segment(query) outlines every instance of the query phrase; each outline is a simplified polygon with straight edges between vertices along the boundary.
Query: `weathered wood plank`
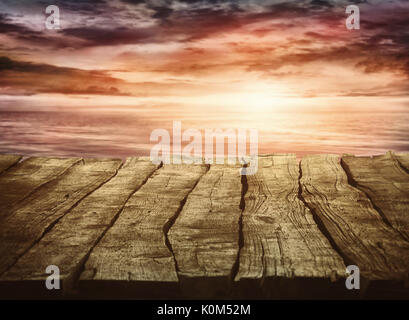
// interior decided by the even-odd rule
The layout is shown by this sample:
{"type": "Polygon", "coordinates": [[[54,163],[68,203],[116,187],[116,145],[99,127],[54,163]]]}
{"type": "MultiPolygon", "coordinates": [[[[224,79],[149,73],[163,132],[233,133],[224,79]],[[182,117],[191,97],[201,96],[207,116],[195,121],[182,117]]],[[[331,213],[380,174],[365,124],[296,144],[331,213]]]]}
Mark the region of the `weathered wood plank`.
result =
{"type": "Polygon", "coordinates": [[[347,262],[358,266],[363,277],[372,280],[406,280],[409,266],[409,245],[395,230],[385,224],[378,212],[373,208],[370,201],[363,192],[348,184],[347,176],[341,166],[337,155],[316,155],[304,157],[301,162],[302,166],[302,195],[306,202],[315,212],[338,247],[342,252],[347,262]]]}
{"type": "Polygon", "coordinates": [[[60,279],[62,283],[62,288],[66,291],[73,288],[74,282],[78,276],[89,252],[107,229],[111,226],[131,195],[138,190],[157,168],[148,158],[130,158],[112,179],[83,200],[65,216],[8,271],[0,278],[0,282],[12,282],[14,287],[23,286],[29,281],[39,281],[38,289],[45,291],[44,281],[48,276],[45,272],[47,266],[52,265],[58,266],[60,270],[60,279]]]}
{"type": "Polygon", "coordinates": [[[18,162],[19,162],[22,157],[17,155],[0,155],[0,174],[2,173],[18,162]]]}
{"type": "Polygon", "coordinates": [[[74,164],[81,160],[78,158],[68,158],[62,159],[56,158],[34,157],[25,160],[19,163],[9,170],[0,176],[0,219],[4,219],[10,211],[12,206],[26,197],[37,188],[55,178],[64,172],[74,164]]]}
{"type": "Polygon", "coordinates": [[[364,191],[371,200],[374,206],[389,223],[392,227],[398,231],[405,239],[409,241],[409,174],[406,173],[390,152],[384,155],[372,157],[357,157],[345,154],[342,158],[342,163],[353,184],[360,189],[364,191]]]}
{"type": "Polygon", "coordinates": [[[121,160],[98,160],[88,159],[75,165],[62,175],[36,191],[20,203],[17,208],[9,216],[4,219],[0,225],[0,256],[2,257],[0,261],[0,275],[12,266],[17,260],[21,256],[42,237],[42,235],[50,229],[56,221],[63,216],[79,201],[99,187],[114,175],[121,164],[121,160]]]}
{"type": "Polygon", "coordinates": [[[407,172],[409,172],[409,153],[397,153],[392,156],[397,159],[400,164],[404,169],[407,172]]]}
{"type": "Polygon", "coordinates": [[[278,154],[270,156],[260,156],[258,170],[255,175],[247,176],[248,191],[245,196],[245,209],[243,213],[243,229],[244,245],[240,252],[240,265],[236,280],[245,283],[256,282],[268,295],[284,297],[294,295],[301,290],[326,290],[336,285],[330,282],[345,276],[345,266],[342,259],[332,247],[329,241],[320,231],[309,210],[298,197],[299,189],[299,166],[295,155],[278,154]],[[297,278],[309,279],[313,280],[322,279],[323,283],[314,282],[309,285],[305,282],[301,283],[297,278]]]}
{"type": "Polygon", "coordinates": [[[187,297],[207,298],[227,296],[231,289],[232,278],[239,250],[239,224],[242,211],[240,207],[242,190],[240,170],[241,166],[211,165],[210,170],[203,176],[198,184],[189,196],[177,220],[169,232],[169,239],[177,262],[182,294],[187,297]]]}
{"type": "Polygon", "coordinates": [[[184,200],[207,169],[201,165],[166,165],[154,173],[152,177],[130,198],[120,216],[93,250],[80,277],[80,289],[84,292],[98,293],[104,286],[118,286],[117,295],[129,289],[132,296],[163,296],[177,294],[178,286],[178,279],[175,267],[174,257],[169,247],[166,235],[167,231],[179,213],[184,200]]]}

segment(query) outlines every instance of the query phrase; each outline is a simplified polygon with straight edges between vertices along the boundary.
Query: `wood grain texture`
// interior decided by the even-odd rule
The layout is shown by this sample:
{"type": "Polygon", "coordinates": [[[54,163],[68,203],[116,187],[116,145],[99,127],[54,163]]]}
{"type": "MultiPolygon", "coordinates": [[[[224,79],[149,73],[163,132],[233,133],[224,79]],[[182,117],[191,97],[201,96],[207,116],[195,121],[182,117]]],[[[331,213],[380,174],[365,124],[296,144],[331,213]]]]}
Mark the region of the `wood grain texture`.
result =
{"type": "Polygon", "coordinates": [[[4,219],[12,208],[13,204],[17,203],[26,197],[31,193],[44,184],[57,177],[81,159],[77,158],[55,158],[33,157],[22,161],[0,176],[0,219],[4,219]]]}
{"type": "MultiPolygon", "coordinates": [[[[332,247],[329,241],[320,231],[310,211],[298,197],[299,189],[299,166],[295,155],[279,154],[259,157],[259,168],[255,175],[247,176],[248,191],[245,196],[245,209],[243,213],[243,229],[244,245],[240,252],[240,263],[236,281],[246,282],[255,281],[272,295],[279,295],[290,294],[290,284],[296,284],[296,278],[319,279],[324,280],[323,284],[328,287],[337,279],[345,276],[345,266],[342,259],[332,247]],[[283,286],[278,286],[281,277],[283,286]],[[285,292],[285,285],[289,290],[285,292]],[[291,280],[285,283],[285,279],[291,280]]],[[[315,283],[313,290],[322,284],[315,283]]],[[[306,290],[312,289],[306,286],[306,290]]]]}
{"type": "Polygon", "coordinates": [[[166,235],[169,228],[179,213],[185,199],[208,168],[201,165],[166,165],[154,173],[152,177],[130,198],[114,225],[109,230],[94,249],[85,265],[85,269],[80,278],[80,286],[82,290],[96,292],[105,285],[111,285],[115,282],[122,286],[120,290],[131,289],[133,295],[140,295],[144,297],[150,295],[173,295],[178,286],[178,279],[176,271],[174,257],[168,244],[166,235]]]}
{"type": "Polygon", "coordinates": [[[5,159],[0,155],[0,162],[8,162],[8,169],[0,174],[0,201],[6,209],[0,210],[0,285],[0,298],[26,297],[31,298],[130,298],[309,298],[356,297],[358,290],[345,290],[345,265],[357,264],[361,271],[361,292],[364,297],[375,298],[384,297],[405,298],[409,293],[403,282],[408,283],[409,259],[409,243],[393,225],[381,209],[372,203],[368,191],[358,185],[348,166],[356,166],[356,180],[376,185],[371,188],[384,197],[380,204],[391,201],[403,218],[408,199],[406,178],[405,155],[391,153],[385,156],[370,158],[347,157],[342,163],[337,155],[306,156],[301,163],[301,170],[294,155],[282,154],[260,156],[256,175],[240,177],[239,166],[223,165],[175,165],[155,166],[146,158],[131,158],[122,166],[121,160],[31,158],[17,163],[19,157],[5,159]],[[63,290],[45,290],[46,267],[53,264],[60,267],[63,290]],[[382,192],[389,192],[386,198],[382,192]]]}
{"type": "MultiPolygon", "coordinates": [[[[55,265],[59,267],[62,286],[65,291],[73,288],[74,282],[78,276],[89,252],[108,228],[113,224],[115,219],[120,212],[131,195],[141,187],[158,166],[151,163],[149,159],[130,158],[112,179],[83,200],[65,216],[7,272],[1,277],[0,281],[18,282],[25,281],[38,281],[43,282],[48,276],[45,272],[47,265],[55,265]]],[[[40,283],[39,288],[46,290],[44,284],[40,283]]]]}
{"type": "Polygon", "coordinates": [[[385,155],[370,157],[357,157],[345,154],[342,158],[342,163],[347,173],[358,188],[364,191],[371,200],[374,206],[393,228],[397,230],[408,242],[409,240],[409,176],[394,157],[392,153],[389,152],[385,155]]]}
{"type": "Polygon", "coordinates": [[[363,277],[372,280],[402,280],[407,278],[409,265],[409,247],[407,242],[393,229],[384,223],[383,219],[373,207],[370,201],[363,192],[348,184],[347,176],[341,166],[338,155],[315,155],[304,157],[301,162],[302,166],[302,195],[306,202],[313,210],[333,240],[350,264],[354,264],[358,266],[363,277]]]}
{"type": "Polygon", "coordinates": [[[2,173],[14,165],[19,162],[22,157],[17,155],[0,155],[0,174],[2,173]]]}
{"type": "Polygon", "coordinates": [[[189,196],[177,220],[169,232],[169,238],[177,263],[180,282],[183,295],[188,297],[207,298],[218,296],[226,296],[231,289],[232,278],[234,274],[234,268],[239,250],[239,224],[242,211],[240,207],[242,188],[240,170],[241,166],[211,165],[210,170],[203,176],[198,184],[189,196]]]}
{"type": "Polygon", "coordinates": [[[0,274],[2,274],[8,269],[32,246],[41,239],[42,236],[63,216],[77,203],[115,175],[121,164],[121,160],[101,160],[87,159],[73,166],[65,173],[56,179],[39,189],[22,201],[10,215],[4,219],[0,225],[0,255],[2,258],[0,261],[0,274]]]}
{"type": "Polygon", "coordinates": [[[409,173],[409,153],[397,153],[393,155],[395,159],[397,159],[400,164],[407,173],[409,173]]]}

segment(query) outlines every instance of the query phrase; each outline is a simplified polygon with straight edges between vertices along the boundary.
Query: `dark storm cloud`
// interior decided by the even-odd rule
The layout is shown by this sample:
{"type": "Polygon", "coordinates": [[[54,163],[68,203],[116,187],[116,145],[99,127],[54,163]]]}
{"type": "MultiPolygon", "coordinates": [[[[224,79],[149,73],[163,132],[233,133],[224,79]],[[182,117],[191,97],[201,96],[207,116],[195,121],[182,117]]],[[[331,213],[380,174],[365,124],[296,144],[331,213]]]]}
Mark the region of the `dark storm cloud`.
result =
{"type": "Polygon", "coordinates": [[[159,34],[155,32],[155,28],[137,29],[131,29],[123,27],[112,29],[108,29],[88,27],[82,28],[70,28],[62,30],[62,34],[86,40],[82,43],[80,45],[84,47],[93,46],[115,45],[124,44],[129,44],[150,43],[159,42],[159,34]]]}
{"type": "Polygon", "coordinates": [[[310,3],[311,6],[316,7],[333,7],[333,4],[331,2],[323,0],[312,0],[310,3]]]}
{"type": "MultiPolygon", "coordinates": [[[[0,34],[7,35],[17,40],[24,42],[28,44],[32,44],[38,46],[59,48],[63,48],[78,47],[73,38],[69,41],[58,36],[58,33],[52,33],[40,31],[33,30],[26,26],[20,23],[13,22],[9,15],[4,14],[0,14],[0,34]]],[[[6,50],[11,48],[4,47],[5,51],[6,50]]],[[[34,49],[27,48],[29,51],[34,49]]]]}
{"type": "Polygon", "coordinates": [[[57,5],[62,9],[67,9],[72,11],[75,12],[87,14],[88,13],[93,13],[104,12],[106,8],[107,2],[108,1],[102,0],[68,0],[70,1],[62,0],[58,0],[60,1],[55,1],[52,3],[57,5]]]}
{"type": "Polygon", "coordinates": [[[17,24],[12,22],[8,15],[4,14],[0,14],[0,34],[4,34],[23,41],[32,43],[34,42],[38,44],[43,43],[49,43],[50,39],[45,38],[38,32],[36,32],[25,26],[21,24],[17,24]]]}
{"type": "MultiPolygon", "coordinates": [[[[60,35],[72,37],[65,42],[56,37],[52,38],[47,34],[32,31],[26,26],[14,24],[10,21],[0,21],[0,27],[6,33],[23,41],[34,42],[47,46],[62,48],[69,46],[76,48],[95,46],[167,42],[178,40],[183,42],[194,41],[233,30],[252,23],[283,18],[288,19],[307,16],[313,14],[313,10],[318,6],[317,1],[312,1],[313,5],[307,1],[298,1],[282,2],[275,4],[265,5],[260,12],[247,12],[240,7],[241,1],[220,1],[216,0],[198,1],[180,1],[191,5],[175,11],[171,5],[172,1],[154,1],[122,0],[122,3],[137,5],[143,4],[153,11],[151,18],[158,20],[157,25],[146,28],[139,28],[129,25],[129,21],[122,21],[114,15],[124,9],[114,9],[106,2],[101,0],[95,1],[80,0],[78,1],[57,1],[56,4],[61,6],[62,15],[66,9],[74,12],[79,16],[84,15],[86,23],[61,29],[60,35]],[[113,22],[107,25],[92,25],[88,23],[89,19],[94,19],[96,15],[107,18],[113,22]],[[230,5],[221,7],[215,5],[224,3],[230,5]]],[[[254,1],[244,1],[244,3],[254,1]]],[[[323,3],[327,1],[318,1],[323,3]]]]}
{"type": "Polygon", "coordinates": [[[61,31],[62,34],[84,40],[79,46],[89,47],[90,46],[98,46],[128,44],[163,43],[163,42],[176,41],[187,42],[205,38],[215,34],[222,33],[239,27],[243,24],[238,16],[228,10],[204,8],[194,10],[173,12],[162,9],[156,12],[152,17],[155,18],[162,17],[173,18],[160,22],[153,26],[142,28],[132,28],[125,26],[112,28],[88,27],[68,28],[61,31]]]}
{"type": "MultiPolygon", "coordinates": [[[[269,26],[263,27],[254,31],[254,35],[265,36],[272,30],[281,29],[284,35],[286,30],[273,21],[284,21],[305,24],[304,40],[297,39],[289,41],[288,46],[307,45],[319,42],[325,47],[308,49],[301,53],[292,52],[275,58],[271,61],[259,61],[256,57],[263,55],[262,49],[252,50],[248,47],[249,61],[239,61],[250,70],[277,70],[284,65],[300,65],[316,61],[342,61],[356,59],[356,67],[368,73],[393,70],[409,75],[409,6],[402,6],[398,8],[385,6],[376,11],[377,5],[369,6],[367,0],[341,1],[317,0],[287,1],[274,3],[262,1],[179,0],[184,6],[175,6],[175,2],[168,0],[156,1],[124,0],[119,1],[126,7],[112,7],[113,1],[96,0],[92,1],[82,0],[54,1],[61,9],[76,13],[84,18],[84,23],[64,28],[58,32],[51,34],[31,30],[28,24],[16,23],[6,14],[0,14],[0,32],[23,42],[47,47],[79,49],[102,46],[115,46],[133,44],[140,45],[154,43],[180,42],[186,44],[236,31],[243,27],[260,22],[271,22],[269,26]],[[337,28],[344,24],[345,14],[345,6],[352,3],[365,5],[362,14],[360,37],[343,38],[333,33],[308,29],[316,23],[330,29],[337,28]],[[142,9],[146,19],[152,19],[153,23],[138,28],[138,23],[133,24],[123,16],[132,15],[142,9]],[[103,25],[88,23],[95,16],[105,17],[108,23],[103,25]],[[250,4],[259,4],[259,10],[253,11],[244,6],[250,4]]],[[[46,5],[46,1],[32,1],[30,6],[42,8],[46,5]]],[[[197,68],[197,64],[192,64],[192,69],[197,68]]],[[[3,2],[12,5],[11,1],[3,2]]]]}
{"type": "Polygon", "coordinates": [[[156,7],[154,8],[156,12],[152,17],[154,18],[163,19],[167,18],[173,13],[173,9],[172,9],[168,7],[162,6],[164,7],[156,7]]]}
{"type": "Polygon", "coordinates": [[[135,5],[139,5],[144,4],[149,8],[155,11],[155,12],[152,16],[152,18],[160,19],[165,19],[169,17],[174,11],[171,7],[171,1],[167,0],[164,0],[159,2],[151,1],[129,0],[121,0],[123,3],[135,5]]]}
{"type": "Polygon", "coordinates": [[[13,23],[12,22],[8,15],[0,13],[0,33],[5,34],[14,34],[15,36],[19,36],[20,34],[25,33],[33,34],[32,30],[22,25],[13,23]]]}
{"type": "Polygon", "coordinates": [[[14,8],[15,13],[30,13],[39,11],[44,12],[46,7],[50,5],[57,5],[59,8],[69,10],[80,13],[93,13],[97,12],[101,9],[106,8],[107,2],[106,0],[55,0],[51,1],[37,0],[21,0],[17,1],[13,0],[2,0],[0,7],[9,7],[14,8]]]}

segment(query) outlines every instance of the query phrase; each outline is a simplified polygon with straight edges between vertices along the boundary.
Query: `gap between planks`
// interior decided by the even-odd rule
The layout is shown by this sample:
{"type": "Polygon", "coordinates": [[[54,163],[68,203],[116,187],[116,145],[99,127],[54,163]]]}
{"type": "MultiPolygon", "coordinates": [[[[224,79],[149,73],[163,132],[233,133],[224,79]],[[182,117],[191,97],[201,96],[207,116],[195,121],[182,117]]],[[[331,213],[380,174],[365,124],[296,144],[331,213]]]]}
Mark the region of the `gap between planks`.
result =
{"type": "MultiPolygon", "coordinates": [[[[243,246],[243,212],[245,209],[245,196],[248,186],[246,176],[242,176],[242,196],[240,202],[240,208],[242,211],[238,222],[239,226],[239,247],[235,264],[232,269],[232,273],[235,277],[237,273],[240,265],[240,252],[243,246]]],[[[182,211],[187,200],[203,176],[207,174],[207,170],[196,182],[194,186],[182,201],[178,210],[174,216],[165,225],[163,229],[167,244],[169,250],[173,256],[177,270],[177,260],[174,254],[171,243],[169,241],[168,234],[170,230],[174,225],[179,216],[180,212],[182,211]]],[[[114,224],[122,212],[126,204],[130,197],[129,197],[122,208],[115,216],[109,227],[100,235],[97,241],[88,252],[84,260],[81,264],[81,269],[86,263],[89,256],[94,248],[114,224]]],[[[117,175],[119,169],[117,169],[115,175],[103,183],[96,189],[87,194],[81,199],[62,216],[49,226],[45,231],[39,240],[48,232],[52,229],[55,224],[67,214],[77,205],[83,200],[117,175]]],[[[329,241],[333,247],[338,253],[342,253],[342,252],[335,243],[330,234],[320,222],[316,222],[320,230],[329,241]]],[[[299,191],[299,198],[307,208],[311,208],[306,203],[299,191]]],[[[300,175],[298,181],[300,189],[301,187],[301,183],[300,181],[302,177],[301,164],[300,162],[300,175]]],[[[344,255],[341,255],[346,263],[349,261],[344,255]]],[[[78,278],[82,272],[80,271],[74,278],[78,278]]],[[[313,213],[314,219],[318,217],[313,213]]],[[[144,183],[150,178],[148,177],[144,183]]]]}

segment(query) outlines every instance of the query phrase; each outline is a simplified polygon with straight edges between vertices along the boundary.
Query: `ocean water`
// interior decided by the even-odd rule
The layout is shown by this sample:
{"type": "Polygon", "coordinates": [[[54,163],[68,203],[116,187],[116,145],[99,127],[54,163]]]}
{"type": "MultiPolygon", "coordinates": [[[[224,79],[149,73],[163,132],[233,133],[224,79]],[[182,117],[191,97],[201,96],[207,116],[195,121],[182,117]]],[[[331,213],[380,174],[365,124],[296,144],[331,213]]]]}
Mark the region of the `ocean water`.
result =
{"type": "Polygon", "coordinates": [[[124,158],[130,156],[148,155],[155,142],[149,141],[152,130],[160,128],[168,130],[171,136],[173,121],[182,121],[182,131],[193,127],[203,132],[205,128],[236,129],[258,129],[259,153],[294,153],[301,157],[306,154],[321,153],[368,155],[380,154],[390,150],[401,152],[409,151],[409,105],[406,100],[392,100],[381,103],[375,103],[370,101],[342,102],[304,106],[257,108],[225,108],[218,106],[200,106],[189,107],[185,105],[165,104],[152,106],[140,104],[136,106],[127,105],[113,106],[81,106],[29,105],[7,101],[0,104],[0,153],[12,153],[26,155],[108,157],[124,158]]]}

